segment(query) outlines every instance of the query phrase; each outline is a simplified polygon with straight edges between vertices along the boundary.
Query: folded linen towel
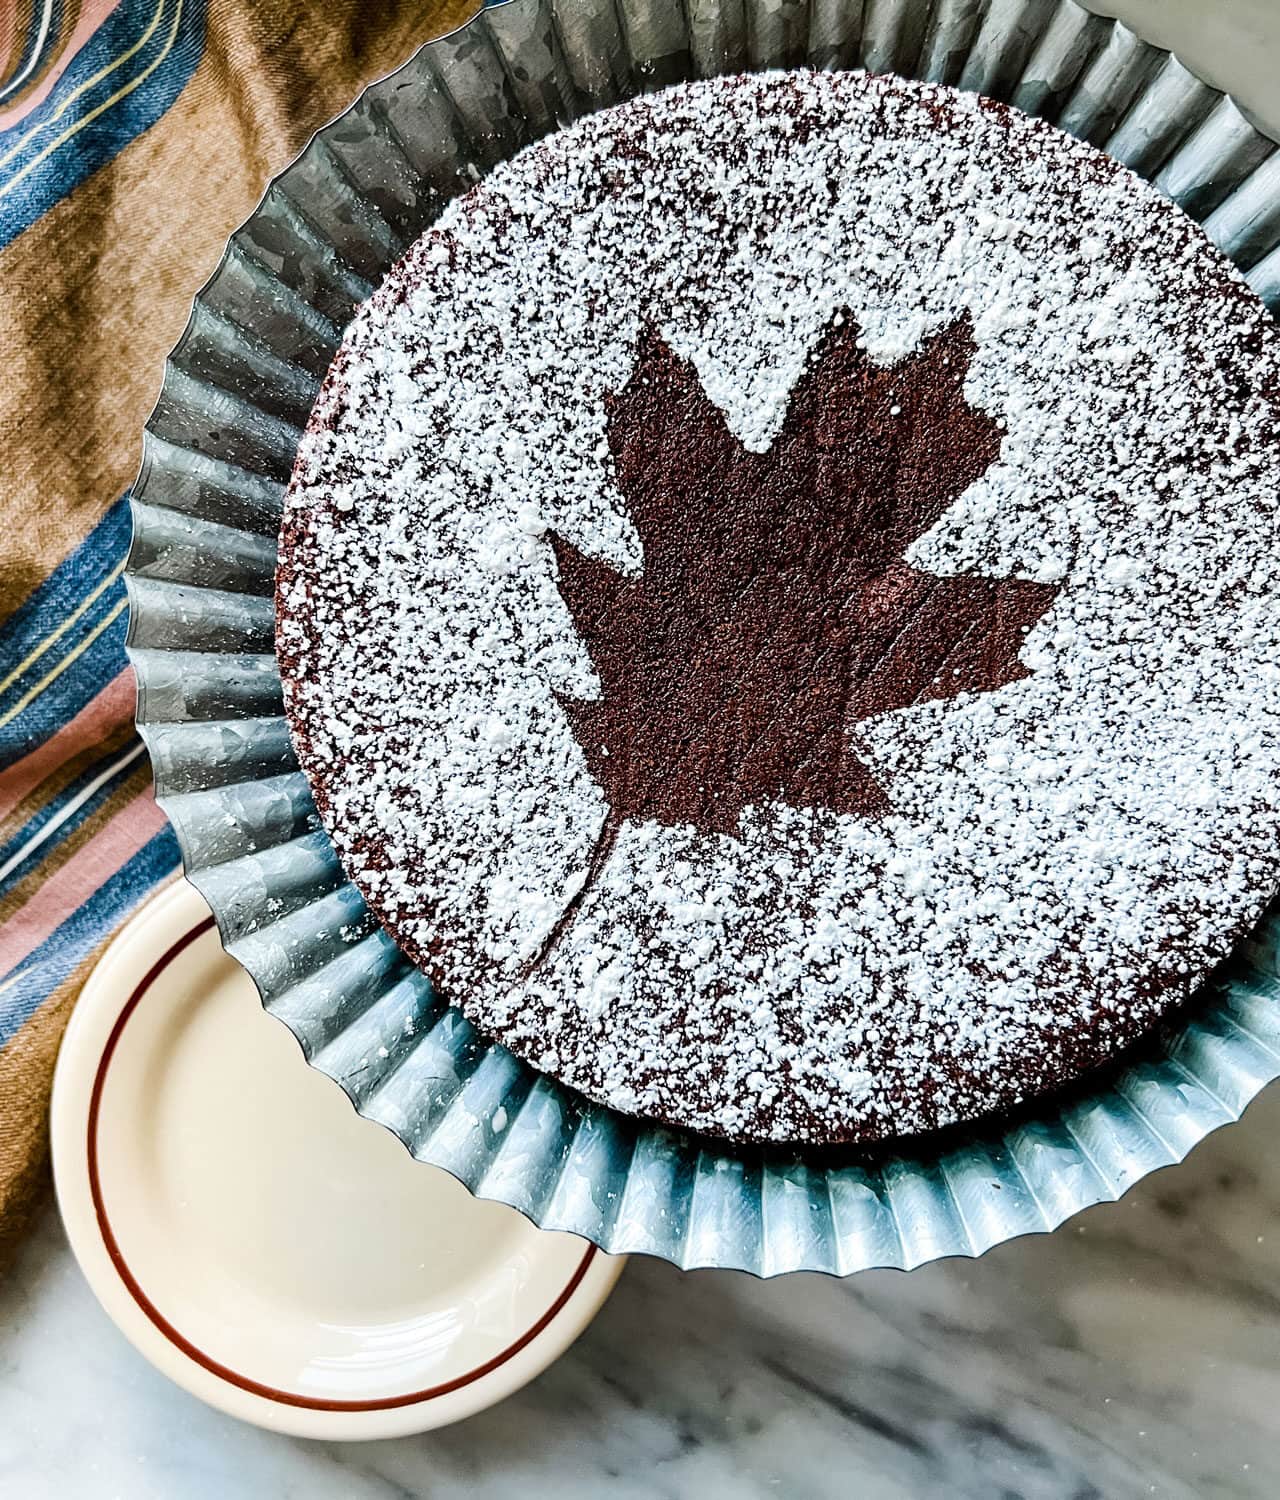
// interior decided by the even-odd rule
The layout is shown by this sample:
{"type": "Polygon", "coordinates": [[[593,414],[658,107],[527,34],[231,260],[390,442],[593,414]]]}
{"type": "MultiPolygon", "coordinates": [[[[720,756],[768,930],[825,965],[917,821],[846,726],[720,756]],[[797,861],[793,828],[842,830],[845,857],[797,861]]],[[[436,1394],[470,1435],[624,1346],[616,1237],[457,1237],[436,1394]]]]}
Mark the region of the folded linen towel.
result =
{"type": "Polygon", "coordinates": [[[48,1093],[57,1045],[77,993],[103,944],[127,914],[178,867],[177,845],[151,794],[147,757],[133,730],[133,685],[123,651],[127,614],[121,575],[130,532],[126,489],[139,463],[141,430],[158,391],[164,357],[182,332],[193,293],[212,271],[228,237],[314,129],[343,109],[366,83],[398,66],[420,43],[454,28],[478,10],[478,0],[280,0],[266,7],[248,0],[32,0],[0,9],[0,448],[5,478],[0,555],[0,1257],[26,1224],[46,1178],[48,1093]]]}

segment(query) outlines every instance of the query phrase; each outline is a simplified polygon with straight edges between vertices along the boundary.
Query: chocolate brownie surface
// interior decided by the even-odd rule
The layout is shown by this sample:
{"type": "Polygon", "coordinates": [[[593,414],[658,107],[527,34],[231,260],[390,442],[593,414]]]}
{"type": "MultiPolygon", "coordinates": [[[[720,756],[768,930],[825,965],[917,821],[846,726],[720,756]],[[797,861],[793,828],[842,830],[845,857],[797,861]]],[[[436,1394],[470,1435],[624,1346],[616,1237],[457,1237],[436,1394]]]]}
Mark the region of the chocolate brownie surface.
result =
{"type": "Polygon", "coordinates": [[[533,1066],[618,1109],[735,1140],[866,1142],[972,1119],[1065,1083],[1111,1056],[1192,991],[1255,918],[1280,880],[1280,569],[1276,546],[1280,345],[1266,310],[1184,214],[1102,154],[1010,109],[947,90],[860,75],[783,73],[686,85],[597,114],[527,150],[449,207],[357,316],[316,405],[286,502],[277,590],[277,641],[293,738],[327,830],[376,916],[454,1004],[533,1066]]]}

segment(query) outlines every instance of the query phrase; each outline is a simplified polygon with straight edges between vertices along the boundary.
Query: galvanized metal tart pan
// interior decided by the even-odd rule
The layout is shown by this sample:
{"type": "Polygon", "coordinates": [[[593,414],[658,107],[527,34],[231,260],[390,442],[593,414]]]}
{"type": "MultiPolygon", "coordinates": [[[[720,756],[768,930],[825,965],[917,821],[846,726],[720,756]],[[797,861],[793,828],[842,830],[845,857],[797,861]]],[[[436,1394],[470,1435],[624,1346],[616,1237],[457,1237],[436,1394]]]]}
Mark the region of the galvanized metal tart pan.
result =
{"type": "Polygon", "coordinates": [[[1068,1100],[1045,1101],[1026,1120],[953,1133],[902,1153],[856,1159],[737,1149],[640,1124],[582,1099],[483,1039],[457,1010],[446,1008],[371,917],[321,827],[285,725],[273,645],[272,586],[281,498],[313,398],[355,307],[448,200],[527,142],[586,111],[692,76],[802,64],[892,71],[980,91],[1052,120],[1132,166],[1198,219],[1273,310],[1280,308],[1280,152],[1235,106],[1171,56],[1068,0],[521,0],[510,0],[420,52],[313,139],[231,241],[168,364],[133,498],[129,650],[138,680],[138,723],[154,763],[157,794],[181,841],[187,873],[214,909],[225,945],[255,979],[265,1006],[294,1032],[309,1061],[341,1085],[360,1113],[390,1128],[416,1157],[449,1170],[477,1194],[513,1205],[543,1227],[575,1231],[609,1251],[650,1253],[682,1265],[838,1273],[979,1253],[1014,1236],[1047,1229],[1181,1157],[1280,1074],[1280,916],[1275,908],[1188,1010],[1134,1058],[1068,1100]]]}

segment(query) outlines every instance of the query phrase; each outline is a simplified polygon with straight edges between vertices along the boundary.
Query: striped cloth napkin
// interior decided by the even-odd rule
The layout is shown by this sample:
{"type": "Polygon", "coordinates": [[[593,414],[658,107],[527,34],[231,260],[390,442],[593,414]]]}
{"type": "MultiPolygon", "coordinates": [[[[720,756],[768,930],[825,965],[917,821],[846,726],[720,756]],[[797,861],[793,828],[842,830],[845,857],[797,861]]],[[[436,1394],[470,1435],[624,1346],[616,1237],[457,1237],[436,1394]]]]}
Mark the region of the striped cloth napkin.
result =
{"type": "Polygon", "coordinates": [[[112,930],[179,864],[176,842],[151,795],[147,757],[133,730],[133,686],[123,649],[127,613],[121,576],[129,535],[127,488],[139,465],[141,429],[159,389],[164,356],[182,331],[193,293],[213,269],[226,239],[314,129],[345,107],[364,83],[393,69],[423,40],[453,28],[478,8],[478,0],[272,0],[0,0],[0,320],[5,375],[0,384],[0,452],[6,481],[0,566],[0,1251],[17,1240],[45,1182],[47,1098],[58,1040],[79,988],[112,930]]]}

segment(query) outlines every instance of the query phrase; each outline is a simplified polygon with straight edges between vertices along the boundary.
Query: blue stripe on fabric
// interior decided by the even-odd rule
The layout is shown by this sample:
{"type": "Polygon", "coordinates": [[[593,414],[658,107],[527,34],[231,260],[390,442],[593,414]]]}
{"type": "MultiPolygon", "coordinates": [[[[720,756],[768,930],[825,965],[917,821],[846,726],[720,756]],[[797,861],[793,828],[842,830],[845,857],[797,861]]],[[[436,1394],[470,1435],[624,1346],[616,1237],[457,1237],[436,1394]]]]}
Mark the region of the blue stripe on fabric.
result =
{"type": "MultiPolygon", "coordinates": [[[[80,828],[139,768],[141,756],[137,754],[110,777],[7,875],[0,876],[0,899],[80,828]]],[[[140,743],[135,736],[89,766],[54,798],[40,806],[29,820],[0,849],[0,871],[43,828],[50,824],[65,807],[112,764],[140,748],[140,743]]]]}
{"type": "Polygon", "coordinates": [[[160,882],[177,868],[180,858],[176,837],[167,826],[158,833],[5,978],[0,980],[0,1047],[8,1042],[41,1004],[160,882]]]}
{"type": "Polygon", "coordinates": [[[132,535],[128,491],[115,502],[85,539],[79,544],[12,614],[0,623],[0,677],[5,676],[124,558],[132,535]]]}
{"type": "Polygon", "coordinates": [[[192,76],[204,49],[206,0],[122,0],[63,72],[47,98],[11,128],[0,132],[0,158],[8,158],[0,169],[0,249],[163,116],[192,76]],[[145,37],[146,41],[118,67],[110,68],[145,37]],[[71,96],[96,78],[69,104],[71,96]]]}
{"type": "MultiPolygon", "coordinates": [[[[111,574],[127,552],[131,532],[127,495],[115,503],[94,530],[0,627],[0,678],[7,675],[72,614],[80,603],[111,574]]],[[[51,736],[124,669],[127,610],[123,610],[61,674],[8,723],[0,727],[0,772],[51,736]]],[[[92,604],[0,697],[0,718],[60,662],[66,660],[125,597],[123,581],[117,577],[92,604]]]]}
{"type": "MultiPolygon", "coordinates": [[[[52,736],[126,667],[125,645],[128,619],[128,610],[122,610],[65,670],[13,719],[0,730],[0,772],[52,736]]],[[[72,652],[125,596],[123,582],[116,580],[57,645],[43,661],[45,671],[72,652]]]]}

